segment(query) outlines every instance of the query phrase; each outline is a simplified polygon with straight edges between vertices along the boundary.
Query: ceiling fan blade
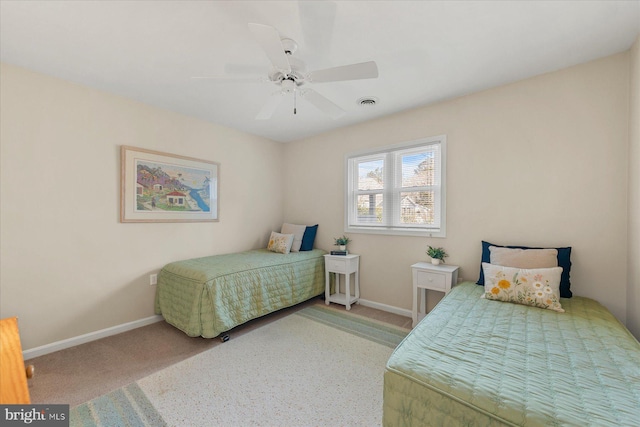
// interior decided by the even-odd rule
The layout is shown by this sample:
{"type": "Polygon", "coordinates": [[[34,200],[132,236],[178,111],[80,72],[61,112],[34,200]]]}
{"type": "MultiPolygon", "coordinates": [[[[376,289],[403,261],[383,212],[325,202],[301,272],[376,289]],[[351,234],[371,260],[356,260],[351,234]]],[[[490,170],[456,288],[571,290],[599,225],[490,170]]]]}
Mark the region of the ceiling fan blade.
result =
{"type": "Polygon", "coordinates": [[[365,79],[374,78],[378,78],[378,70],[377,65],[373,60],[368,62],[360,63],[336,67],[314,71],[310,73],[310,77],[311,81],[316,83],[365,79]]]}
{"type": "Polygon", "coordinates": [[[299,1],[298,4],[300,23],[307,51],[314,52],[316,56],[321,58],[329,56],[331,46],[334,32],[333,30],[336,17],[337,5],[335,1],[299,1]]]}
{"type": "Polygon", "coordinates": [[[283,93],[279,91],[275,93],[271,96],[258,114],[255,119],[258,120],[266,120],[270,118],[280,104],[283,98],[283,93]]]}
{"type": "Polygon", "coordinates": [[[317,108],[330,116],[334,119],[338,118],[345,114],[344,110],[328,99],[317,92],[311,89],[306,89],[301,92],[301,96],[317,108]]]}
{"type": "Polygon", "coordinates": [[[291,72],[291,67],[288,59],[283,47],[279,33],[275,28],[267,25],[252,23],[248,24],[250,30],[267,55],[269,59],[275,68],[283,73],[288,74],[291,72]]]}

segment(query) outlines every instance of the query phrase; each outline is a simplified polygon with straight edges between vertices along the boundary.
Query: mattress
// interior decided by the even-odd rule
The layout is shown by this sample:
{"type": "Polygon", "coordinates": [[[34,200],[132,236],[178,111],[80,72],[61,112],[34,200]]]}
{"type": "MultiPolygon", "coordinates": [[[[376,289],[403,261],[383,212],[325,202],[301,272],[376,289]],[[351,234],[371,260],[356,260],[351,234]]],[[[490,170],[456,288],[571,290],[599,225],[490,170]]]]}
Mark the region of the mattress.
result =
{"type": "Polygon", "coordinates": [[[592,299],[577,297],[561,300],[565,313],[479,298],[484,288],[469,282],[455,287],[400,344],[389,359],[384,376],[383,426],[390,426],[622,426],[640,426],[640,344],[608,310],[592,299]]]}
{"type": "Polygon", "coordinates": [[[250,251],[191,259],[168,264],[159,272],[155,303],[155,312],[162,315],[166,321],[191,336],[214,337],[252,319],[301,302],[323,293],[324,289],[324,251],[319,249],[286,254],[281,254],[261,249],[250,251]]]}

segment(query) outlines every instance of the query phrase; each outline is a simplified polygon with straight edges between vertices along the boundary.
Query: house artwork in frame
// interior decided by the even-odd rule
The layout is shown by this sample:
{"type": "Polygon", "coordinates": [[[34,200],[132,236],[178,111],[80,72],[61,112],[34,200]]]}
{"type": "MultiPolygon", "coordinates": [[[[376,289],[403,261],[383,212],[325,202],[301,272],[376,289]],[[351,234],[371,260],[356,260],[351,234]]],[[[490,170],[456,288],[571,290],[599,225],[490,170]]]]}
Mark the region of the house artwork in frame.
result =
{"type": "Polygon", "coordinates": [[[121,146],[121,222],[175,222],[218,221],[218,208],[219,164],[214,162],[127,146],[121,146]]]}

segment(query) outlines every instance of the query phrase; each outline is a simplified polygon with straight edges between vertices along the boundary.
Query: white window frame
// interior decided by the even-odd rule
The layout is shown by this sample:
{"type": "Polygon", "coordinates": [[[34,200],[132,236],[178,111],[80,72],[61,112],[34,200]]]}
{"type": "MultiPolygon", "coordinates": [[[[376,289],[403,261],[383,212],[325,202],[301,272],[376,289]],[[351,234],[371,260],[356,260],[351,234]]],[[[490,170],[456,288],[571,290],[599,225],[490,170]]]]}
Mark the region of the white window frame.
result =
{"type": "Polygon", "coordinates": [[[354,233],[398,235],[429,237],[446,237],[446,154],[447,150],[446,135],[441,135],[347,154],[345,158],[345,209],[344,226],[345,232],[354,233]],[[401,154],[412,151],[420,151],[432,145],[438,145],[440,152],[440,164],[436,166],[439,171],[438,184],[428,187],[434,192],[435,206],[435,215],[439,220],[439,224],[431,225],[401,225],[399,215],[402,207],[398,206],[398,212],[394,213],[392,207],[394,194],[401,192],[401,185],[395,182],[395,177],[401,176],[394,171],[401,166],[401,154]],[[377,159],[385,160],[384,175],[385,189],[369,191],[383,194],[383,217],[388,221],[384,224],[374,224],[366,225],[357,223],[357,196],[364,193],[357,190],[357,164],[363,161],[368,161],[377,159]]]}

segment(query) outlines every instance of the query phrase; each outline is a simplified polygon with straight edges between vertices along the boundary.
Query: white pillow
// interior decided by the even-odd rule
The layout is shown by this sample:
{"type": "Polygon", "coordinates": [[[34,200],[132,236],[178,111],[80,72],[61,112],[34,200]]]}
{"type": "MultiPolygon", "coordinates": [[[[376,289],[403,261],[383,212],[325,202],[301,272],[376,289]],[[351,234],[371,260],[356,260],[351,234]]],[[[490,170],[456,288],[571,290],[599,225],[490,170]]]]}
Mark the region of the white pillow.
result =
{"type": "Polygon", "coordinates": [[[291,234],[283,234],[275,232],[272,232],[269,241],[267,248],[270,251],[284,254],[288,254],[290,251],[294,236],[291,234]]]}
{"type": "Polygon", "coordinates": [[[286,223],[282,224],[281,234],[293,234],[294,236],[293,242],[291,248],[291,252],[299,252],[302,242],[306,227],[305,225],[298,225],[286,223]]]}
{"type": "Polygon", "coordinates": [[[526,249],[489,246],[490,256],[490,263],[496,265],[526,269],[549,268],[558,266],[558,262],[557,258],[558,252],[556,249],[526,249]]]}
{"type": "Polygon", "coordinates": [[[485,280],[485,291],[481,298],[515,303],[553,310],[559,312],[563,312],[560,302],[559,286],[563,268],[559,267],[536,269],[521,269],[490,264],[482,263],[485,280]]]}

